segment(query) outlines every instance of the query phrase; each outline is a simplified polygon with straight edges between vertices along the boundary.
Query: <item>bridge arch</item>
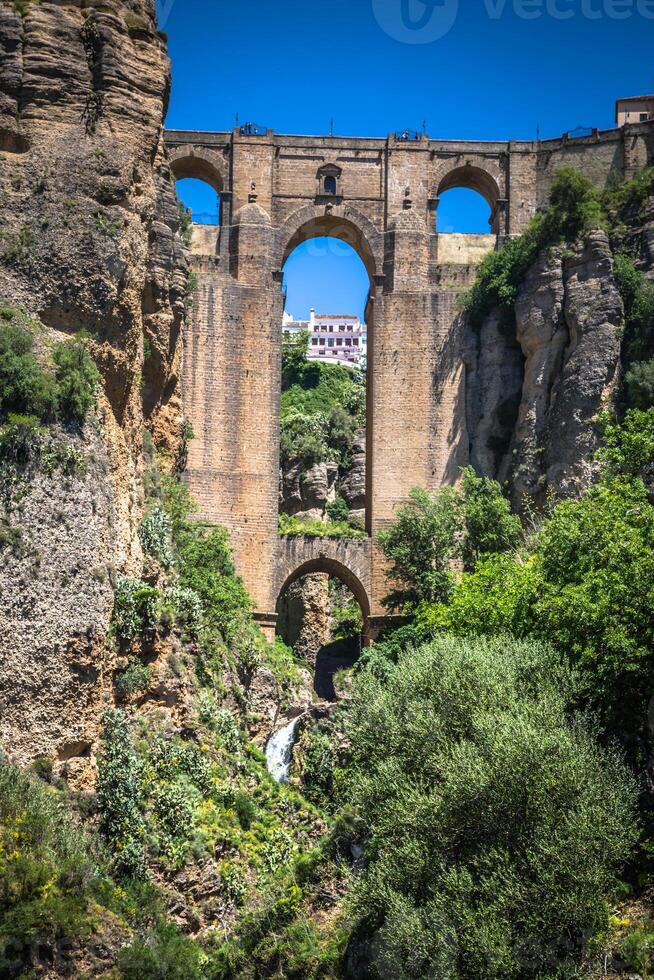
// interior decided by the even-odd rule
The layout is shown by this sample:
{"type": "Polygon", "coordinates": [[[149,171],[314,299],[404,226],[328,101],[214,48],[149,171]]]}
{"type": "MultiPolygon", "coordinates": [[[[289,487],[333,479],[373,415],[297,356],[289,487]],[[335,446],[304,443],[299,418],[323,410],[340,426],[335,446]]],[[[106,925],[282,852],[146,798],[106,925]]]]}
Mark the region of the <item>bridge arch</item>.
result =
{"type": "Polygon", "coordinates": [[[503,234],[501,204],[505,196],[502,190],[504,179],[500,166],[493,166],[493,161],[477,160],[468,160],[463,163],[459,161],[447,163],[440,167],[435,179],[435,191],[433,198],[437,204],[439,197],[451,190],[461,188],[476,192],[485,200],[490,209],[490,225],[493,234],[503,234]]]}
{"type": "Polygon", "coordinates": [[[372,285],[375,276],[383,267],[383,238],[371,221],[351,206],[324,206],[306,205],[291,214],[277,231],[275,262],[276,268],[281,269],[289,256],[297,246],[308,240],[318,237],[328,237],[340,239],[352,247],[364,263],[372,285]]]}
{"type": "Polygon", "coordinates": [[[201,180],[208,184],[220,195],[226,187],[227,177],[225,162],[222,156],[205,148],[197,148],[191,145],[186,145],[175,147],[170,147],[168,153],[172,172],[176,180],[191,178],[201,180]]]}
{"type": "Polygon", "coordinates": [[[324,573],[337,578],[351,591],[360,606],[364,622],[364,634],[367,630],[371,613],[371,538],[347,539],[307,538],[302,536],[280,538],[274,590],[276,604],[287,589],[297,580],[309,574],[324,573]]]}
{"type": "Polygon", "coordinates": [[[324,573],[339,579],[352,593],[360,606],[364,622],[364,629],[369,619],[371,610],[369,597],[363,584],[355,573],[335,559],[325,556],[309,560],[295,569],[286,578],[278,592],[277,601],[294,582],[310,574],[324,573]]]}

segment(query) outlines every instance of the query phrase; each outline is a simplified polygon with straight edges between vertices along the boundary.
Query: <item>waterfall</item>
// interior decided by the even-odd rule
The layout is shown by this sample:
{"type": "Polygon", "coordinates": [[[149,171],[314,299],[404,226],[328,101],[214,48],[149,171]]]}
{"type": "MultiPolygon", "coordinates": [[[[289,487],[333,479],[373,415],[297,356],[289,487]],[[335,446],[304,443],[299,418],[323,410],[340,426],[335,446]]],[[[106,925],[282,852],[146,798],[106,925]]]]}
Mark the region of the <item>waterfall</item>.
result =
{"type": "Polygon", "coordinates": [[[267,742],[265,750],[266,761],[268,770],[276,781],[282,783],[287,781],[289,776],[296,728],[300,717],[294,719],[288,724],[274,733],[267,742]]]}

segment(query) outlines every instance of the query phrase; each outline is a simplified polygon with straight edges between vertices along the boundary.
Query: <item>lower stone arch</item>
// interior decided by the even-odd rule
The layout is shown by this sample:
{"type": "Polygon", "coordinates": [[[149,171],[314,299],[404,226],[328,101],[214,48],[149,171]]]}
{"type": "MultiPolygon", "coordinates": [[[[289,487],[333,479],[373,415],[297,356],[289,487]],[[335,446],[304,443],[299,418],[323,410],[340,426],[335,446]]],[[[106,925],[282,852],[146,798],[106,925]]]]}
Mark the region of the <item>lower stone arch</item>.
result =
{"type": "Polygon", "coordinates": [[[367,631],[371,609],[369,598],[365,587],[357,575],[336,559],[324,555],[304,562],[287,575],[281,586],[277,590],[276,602],[295,581],[307,575],[318,573],[323,573],[337,578],[350,589],[361,609],[364,625],[364,635],[367,631]]]}

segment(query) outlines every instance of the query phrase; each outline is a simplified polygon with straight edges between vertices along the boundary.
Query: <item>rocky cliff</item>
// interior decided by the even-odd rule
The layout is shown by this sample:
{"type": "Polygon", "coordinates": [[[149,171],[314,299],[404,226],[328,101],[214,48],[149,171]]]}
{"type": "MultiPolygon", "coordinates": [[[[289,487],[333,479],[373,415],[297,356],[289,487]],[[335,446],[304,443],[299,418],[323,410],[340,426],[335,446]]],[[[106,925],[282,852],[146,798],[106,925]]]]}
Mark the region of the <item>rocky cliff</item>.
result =
{"type": "Polygon", "coordinates": [[[2,546],[0,573],[0,647],[4,656],[0,687],[0,741],[23,763],[42,753],[61,760],[87,756],[97,736],[100,712],[107,699],[112,662],[104,642],[113,604],[113,582],[117,573],[139,574],[142,558],[137,531],[144,503],[142,445],[146,428],[160,450],[177,453],[182,423],[177,383],[187,272],[178,232],[178,204],[161,137],[171,71],[163,38],[156,30],[153,0],[109,0],[101,5],[27,1],[0,4],[0,298],[5,307],[25,310],[51,341],[85,331],[89,350],[101,371],[102,385],[97,413],[72,439],[85,458],[84,475],[39,474],[7,508],[3,519],[20,547],[2,546]]]}
{"type": "MultiPolygon", "coordinates": [[[[592,480],[596,468],[594,460],[600,437],[599,419],[603,410],[615,405],[619,397],[624,357],[625,309],[614,271],[615,244],[606,232],[598,229],[572,248],[560,246],[541,252],[519,287],[514,316],[495,308],[474,328],[467,322],[466,362],[466,414],[471,462],[481,474],[492,476],[509,485],[514,505],[520,509],[530,501],[540,506],[550,497],[577,496],[592,480]]],[[[648,206],[632,214],[628,233],[632,252],[639,255],[639,266],[648,274],[654,267],[650,251],[653,195],[648,206]]]]}

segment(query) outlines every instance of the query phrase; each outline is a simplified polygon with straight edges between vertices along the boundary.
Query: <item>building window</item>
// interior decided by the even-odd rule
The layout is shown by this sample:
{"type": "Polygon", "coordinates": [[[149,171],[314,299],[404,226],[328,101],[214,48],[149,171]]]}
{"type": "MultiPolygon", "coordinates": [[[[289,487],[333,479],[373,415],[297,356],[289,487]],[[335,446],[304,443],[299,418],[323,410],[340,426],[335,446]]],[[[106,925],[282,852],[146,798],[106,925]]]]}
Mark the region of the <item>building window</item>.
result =
{"type": "Polygon", "coordinates": [[[649,115],[645,112],[641,112],[640,115],[640,121],[643,122],[648,121],[649,115]]]}
{"type": "Polygon", "coordinates": [[[329,347],[333,347],[334,345],[334,340],[331,338],[329,338],[328,341],[328,345],[329,347]]]}
{"type": "Polygon", "coordinates": [[[316,346],[318,342],[316,338],[313,338],[312,341],[312,346],[316,346]]]}
{"type": "Polygon", "coordinates": [[[336,195],[337,191],[337,184],[336,177],[332,176],[326,176],[324,179],[324,193],[327,195],[336,195]]]}

